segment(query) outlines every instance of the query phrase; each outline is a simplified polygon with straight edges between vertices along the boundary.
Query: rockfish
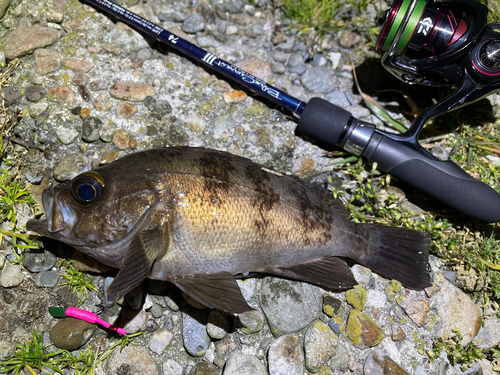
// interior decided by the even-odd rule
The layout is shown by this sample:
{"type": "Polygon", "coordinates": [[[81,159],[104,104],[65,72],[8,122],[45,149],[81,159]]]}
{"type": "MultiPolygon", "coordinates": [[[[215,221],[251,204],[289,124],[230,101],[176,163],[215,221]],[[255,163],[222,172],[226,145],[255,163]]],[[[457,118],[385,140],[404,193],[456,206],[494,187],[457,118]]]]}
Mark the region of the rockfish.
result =
{"type": "Polygon", "coordinates": [[[421,289],[431,285],[427,271],[429,238],[421,232],[408,229],[356,223],[349,220],[345,207],[321,186],[307,183],[296,177],[272,171],[245,158],[219,151],[200,148],[170,147],[132,153],[116,161],[80,175],[71,180],[44,190],[42,199],[46,220],[29,220],[27,228],[40,234],[66,243],[107,265],[120,269],[106,292],[121,297],[136,287],[147,278],[170,281],[187,294],[208,307],[238,314],[251,309],[241,294],[235,278],[261,273],[307,282],[337,292],[357,284],[348,265],[340,257],[351,258],[386,277],[398,280],[408,288],[421,289]]]}

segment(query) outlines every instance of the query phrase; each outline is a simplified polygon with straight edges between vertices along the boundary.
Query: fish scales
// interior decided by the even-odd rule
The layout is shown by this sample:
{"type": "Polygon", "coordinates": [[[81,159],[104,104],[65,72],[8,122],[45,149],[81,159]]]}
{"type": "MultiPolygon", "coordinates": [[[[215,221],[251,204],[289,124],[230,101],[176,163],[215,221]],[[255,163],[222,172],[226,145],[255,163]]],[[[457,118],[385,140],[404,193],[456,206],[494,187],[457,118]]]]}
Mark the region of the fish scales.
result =
{"type": "Polygon", "coordinates": [[[146,277],[170,281],[202,303],[231,312],[241,312],[249,308],[239,292],[233,277],[258,272],[305,281],[330,289],[344,289],[356,284],[349,267],[338,256],[351,258],[387,276],[397,278],[408,287],[421,288],[430,284],[426,269],[429,239],[418,232],[405,229],[356,224],[348,220],[345,208],[324,189],[316,185],[306,183],[296,177],[271,171],[247,159],[224,152],[199,148],[173,147],[136,152],[43,192],[43,202],[46,220],[28,222],[28,228],[41,234],[67,243],[106,264],[120,269],[108,291],[123,295],[140,284],[146,277]],[[227,297],[222,298],[212,290],[226,291],[227,297]]]}

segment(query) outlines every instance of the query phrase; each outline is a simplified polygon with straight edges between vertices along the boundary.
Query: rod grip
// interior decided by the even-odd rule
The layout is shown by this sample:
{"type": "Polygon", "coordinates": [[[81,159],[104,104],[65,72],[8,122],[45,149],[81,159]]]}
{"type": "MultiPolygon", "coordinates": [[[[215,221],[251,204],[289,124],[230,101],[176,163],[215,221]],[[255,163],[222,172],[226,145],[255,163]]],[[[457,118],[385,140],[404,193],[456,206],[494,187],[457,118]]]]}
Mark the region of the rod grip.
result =
{"type": "Polygon", "coordinates": [[[371,163],[377,162],[379,168],[427,193],[454,208],[472,217],[488,222],[500,222],[500,194],[486,184],[474,178],[468,174],[452,161],[441,161],[425,156],[404,143],[395,141],[379,133],[375,133],[369,145],[362,154],[371,163]]]}

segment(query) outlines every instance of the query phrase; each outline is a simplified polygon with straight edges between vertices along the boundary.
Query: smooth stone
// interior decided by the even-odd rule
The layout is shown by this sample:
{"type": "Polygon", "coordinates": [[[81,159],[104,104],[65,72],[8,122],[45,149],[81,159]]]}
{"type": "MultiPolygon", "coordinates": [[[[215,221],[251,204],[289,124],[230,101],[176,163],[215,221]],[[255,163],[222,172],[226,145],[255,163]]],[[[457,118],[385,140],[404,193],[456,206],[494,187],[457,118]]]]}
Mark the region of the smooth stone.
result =
{"type": "Polygon", "coordinates": [[[93,98],[91,91],[84,85],[83,84],[79,84],[77,88],[77,90],[80,96],[84,101],[88,103],[92,102],[93,98]]]}
{"type": "Polygon", "coordinates": [[[96,117],[91,116],[86,118],[83,122],[82,127],[82,131],[81,135],[83,140],[86,142],[94,142],[100,139],[99,130],[102,126],[102,120],[96,117]]]}
{"type": "Polygon", "coordinates": [[[163,364],[163,375],[182,375],[183,373],[183,367],[178,363],[174,360],[170,359],[167,359],[163,364]]]}
{"type": "Polygon", "coordinates": [[[301,76],[301,80],[302,84],[306,87],[306,89],[313,93],[327,93],[335,90],[336,86],[332,73],[330,68],[326,66],[314,66],[306,72],[301,76]]]}
{"type": "Polygon", "coordinates": [[[478,348],[483,349],[487,349],[496,346],[500,343],[500,320],[497,316],[492,316],[485,320],[484,325],[480,329],[477,335],[474,339],[474,343],[478,348]]]}
{"type": "Polygon", "coordinates": [[[129,133],[126,130],[120,129],[115,132],[113,136],[112,143],[118,148],[122,150],[128,148],[130,137],[129,133]]]}
{"type": "Polygon", "coordinates": [[[94,68],[94,64],[90,61],[78,59],[68,58],[66,58],[62,60],[65,67],[65,68],[70,69],[75,71],[87,73],[88,72],[94,68]]]}
{"type": "Polygon", "coordinates": [[[365,362],[364,367],[364,374],[377,375],[409,375],[408,373],[390,358],[389,356],[385,355],[378,351],[374,351],[369,354],[365,362]]]}
{"type": "Polygon", "coordinates": [[[29,271],[34,273],[38,272],[47,271],[51,269],[56,265],[57,257],[53,253],[46,250],[40,251],[30,250],[24,252],[23,259],[23,266],[29,271]]]}
{"type": "Polygon", "coordinates": [[[54,168],[53,175],[55,179],[59,182],[63,182],[71,179],[76,176],[82,172],[90,169],[90,163],[87,157],[80,153],[73,153],[65,156],[62,160],[58,162],[54,168]]]}
{"type": "Polygon", "coordinates": [[[283,279],[267,277],[262,281],[261,292],[261,306],[270,326],[272,334],[276,337],[289,333],[296,332],[307,326],[320,315],[322,304],[322,293],[320,289],[309,284],[283,279]]]}
{"type": "Polygon", "coordinates": [[[339,334],[343,334],[345,331],[345,323],[341,316],[336,316],[328,323],[329,327],[336,333],[339,334]]]}
{"type": "Polygon", "coordinates": [[[404,297],[398,300],[398,304],[404,309],[406,313],[417,326],[420,327],[429,322],[431,318],[430,314],[430,305],[428,300],[416,300],[409,297],[404,297]]]}
{"type": "Polygon", "coordinates": [[[307,67],[306,64],[300,64],[300,65],[293,67],[289,68],[289,72],[292,73],[294,73],[300,76],[301,76],[307,71],[307,67]]]}
{"type": "Polygon", "coordinates": [[[4,44],[4,50],[6,59],[9,60],[29,54],[39,48],[42,48],[52,44],[58,40],[61,36],[61,32],[52,28],[37,26],[29,26],[27,27],[22,27],[15,29],[6,36],[4,44]]]}
{"type": "Polygon", "coordinates": [[[43,271],[36,274],[34,280],[35,280],[35,284],[39,287],[53,287],[57,286],[61,276],[60,275],[60,271],[43,271]]]}
{"type": "MultiPolygon", "coordinates": [[[[341,91],[334,91],[327,94],[325,99],[334,104],[343,108],[346,108],[354,104],[354,100],[351,95],[345,92],[341,91]]],[[[371,275],[371,270],[367,269],[367,268],[357,264],[352,267],[352,271],[355,278],[358,283],[359,284],[365,287],[369,284],[369,278],[371,275]],[[363,268],[368,270],[369,272],[365,271],[357,276],[361,279],[359,281],[354,270],[357,268],[363,268]],[[367,280],[366,278],[365,273],[369,273],[367,280]]]]}
{"type": "Polygon", "coordinates": [[[67,317],[57,322],[52,328],[50,332],[50,339],[55,346],[61,349],[72,350],[78,349],[86,343],[92,336],[96,328],[94,325],[83,320],[67,317]]]}
{"type": "Polygon", "coordinates": [[[184,347],[189,354],[196,357],[202,357],[206,352],[210,344],[210,338],[207,333],[206,324],[200,323],[200,322],[206,322],[206,312],[192,308],[189,308],[182,312],[182,319],[183,325],[182,332],[184,347]]]}
{"type": "Polygon", "coordinates": [[[17,349],[17,347],[14,343],[7,341],[4,340],[0,341],[0,361],[5,361],[11,359],[14,355],[17,349]]]}
{"type": "Polygon", "coordinates": [[[6,86],[1,89],[3,94],[4,99],[8,106],[18,101],[21,98],[22,90],[18,87],[14,85],[8,85],[10,86],[6,86]]]}
{"type": "Polygon", "coordinates": [[[110,99],[107,95],[100,94],[95,97],[95,98],[93,103],[95,108],[100,111],[103,111],[108,110],[112,108],[113,104],[110,99]]]}
{"type": "Polygon", "coordinates": [[[327,294],[326,293],[323,297],[323,312],[329,316],[330,317],[334,317],[339,311],[342,304],[342,302],[338,299],[331,296],[327,294]]]}
{"type": "Polygon", "coordinates": [[[56,129],[56,135],[59,140],[65,145],[68,145],[72,143],[79,135],[78,131],[77,131],[72,128],[61,126],[56,129]]]}
{"type": "Polygon", "coordinates": [[[48,107],[48,103],[46,102],[40,102],[36,103],[30,104],[28,108],[30,116],[33,118],[35,118],[45,111],[46,111],[48,107]]]}
{"type": "Polygon", "coordinates": [[[131,103],[125,102],[119,102],[117,106],[117,115],[120,116],[130,116],[138,112],[138,107],[135,105],[131,103]]]}
{"type": "Polygon", "coordinates": [[[107,365],[108,369],[107,375],[141,374],[156,374],[158,369],[158,365],[146,348],[141,346],[133,345],[129,345],[120,350],[115,350],[108,361],[107,365]]]}
{"type": "Polygon", "coordinates": [[[233,327],[234,317],[232,314],[228,314],[218,310],[211,310],[208,315],[208,320],[206,328],[208,334],[211,338],[216,339],[221,339],[225,337],[231,329],[233,327]]]}
{"type": "Polygon", "coordinates": [[[246,334],[250,334],[258,332],[263,328],[264,321],[264,317],[259,311],[255,310],[251,310],[246,312],[245,312],[238,315],[238,318],[241,325],[242,326],[241,331],[246,334]]]}
{"type": "Polygon", "coordinates": [[[120,326],[124,328],[128,334],[135,333],[141,331],[145,326],[147,320],[147,316],[146,312],[142,309],[138,312],[135,310],[128,308],[122,310],[121,321],[120,326]],[[125,323],[127,324],[122,324],[125,323]]]}
{"type": "Polygon", "coordinates": [[[206,362],[201,362],[196,365],[193,370],[192,374],[195,375],[218,375],[218,371],[214,365],[210,363],[206,362]]]}
{"type": "Polygon", "coordinates": [[[366,348],[378,345],[384,338],[383,332],[371,317],[357,310],[352,310],[350,313],[347,324],[347,333],[353,344],[360,349],[366,349],[366,348]]]}
{"type": "Polygon", "coordinates": [[[18,264],[13,264],[3,269],[0,275],[0,285],[5,288],[15,287],[21,284],[24,279],[24,275],[23,275],[21,266],[17,265],[18,264]]]}
{"type": "Polygon", "coordinates": [[[194,34],[198,32],[203,31],[205,28],[205,19],[198,13],[193,13],[187,17],[183,22],[182,29],[185,32],[189,34],[194,34]]]}
{"type": "Polygon", "coordinates": [[[434,283],[440,287],[439,291],[432,299],[436,301],[438,315],[443,318],[443,324],[437,334],[439,338],[445,338],[453,336],[458,329],[461,333],[463,338],[461,345],[465,346],[472,341],[479,331],[482,321],[480,308],[474,304],[470,297],[450,283],[441,273],[436,273],[433,278],[434,283]]]}
{"type": "Polygon", "coordinates": [[[25,91],[25,95],[28,100],[32,102],[36,102],[40,100],[44,96],[46,92],[46,88],[42,86],[36,85],[32,85],[27,87],[25,91]]]}
{"type": "Polygon", "coordinates": [[[52,49],[39,48],[34,52],[36,73],[44,75],[59,70],[61,65],[61,60],[58,52],[52,49]]]}
{"type": "Polygon", "coordinates": [[[169,330],[164,329],[164,330],[157,331],[153,333],[150,340],[149,345],[150,350],[159,355],[163,353],[170,343],[173,337],[173,333],[169,330]]]}
{"type": "Polygon", "coordinates": [[[111,95],[116,98],[134,102],[142,102],[147,96],[155,95],[155,90],[153,86],[141,83],[129,82],[117,82],[111,87],[110,92],[111,95]]]}
{"type": "Polygon", "coordinates": [[[304,338],[304,347],[306,368],[313,373],[319,372],[324,365],[332,358],[336,351],[338,344],[334,333],[327,324],[320,321],[317,321],[311,325],[306,332],[304,338]]]}
{"type": "Polygon", "coordinates": [[[102,141],[107,142],[111,142],[113,139],[114,134],[116,131],[116,127],[111,124],[107,124],[100,127],[98,132],[100,137],[102,141]]]}
{"type": "Polygon", "coordinates": [[[63,104],[72,105],[75,99],[75,94],[73,90],[68,86],[55,86],[57,87],[52,87],[48,89],[48,91],[50,98],[54,100],[63,104]]]}
{"type": "Polygon", "coordinates": [[[245,354],[239,350],[235,350],[226,362],[223,373],[223,375],[267,375],[267,371],[263,363],[259,361],[259,359],[253,355],[249,354],[245,354]]]}
{"type": "Polygon", "coordinates": [[[268,355],[268,366],[270,375],[302,375],[304,371],[304,356],[301,347],[301,341],[300,337],[296,332],[291,334],[283,335],[270,344],[268,355]]]}
{"type": "Polygon", "coordinates": [[[293,53],[289,58],[286,65],[290,67],[294,67],[305,64],[304,63],[304,59],[302,55],[302,54],[295,52],[297,53],[293,53]]]}

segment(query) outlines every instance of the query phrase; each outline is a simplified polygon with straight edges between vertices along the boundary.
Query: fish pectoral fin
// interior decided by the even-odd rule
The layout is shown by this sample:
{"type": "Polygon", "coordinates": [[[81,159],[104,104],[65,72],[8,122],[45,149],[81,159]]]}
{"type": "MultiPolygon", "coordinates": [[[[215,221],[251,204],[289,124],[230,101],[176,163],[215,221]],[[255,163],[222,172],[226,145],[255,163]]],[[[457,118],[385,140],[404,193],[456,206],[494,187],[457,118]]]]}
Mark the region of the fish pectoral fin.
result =
{"type": "Polygon", "coordinates": [[[330,256],[309,261],[304,263],[287,267],[279,266],[265,271],[278,276],[303,281],[333,291],[348,289],[357,284],[348,265],[341,259],[337,257],[330,256]]]}
{"type": "Polygon", "coordinates": [[[215,308],[227,312],[237,314],[252,310],[245,300],[236,281],[231,273],[227,272],[219,272],[212,274],[203,274],[172,278],[170,281],[187,294],[202,304],[210,308],[215,308]]]}
{"type": "Polygon", "coordinates": [[[108,288],[107,293],[119,296],[123,296],[128,292],[140,285],[147,277],[154,262],[160,253],[161,249],[160,242],[160,229],[157,227],[150,230],[145,230],[140,233],[131,241],[122,264],[123,264],[114,280],[108,288]]]}

